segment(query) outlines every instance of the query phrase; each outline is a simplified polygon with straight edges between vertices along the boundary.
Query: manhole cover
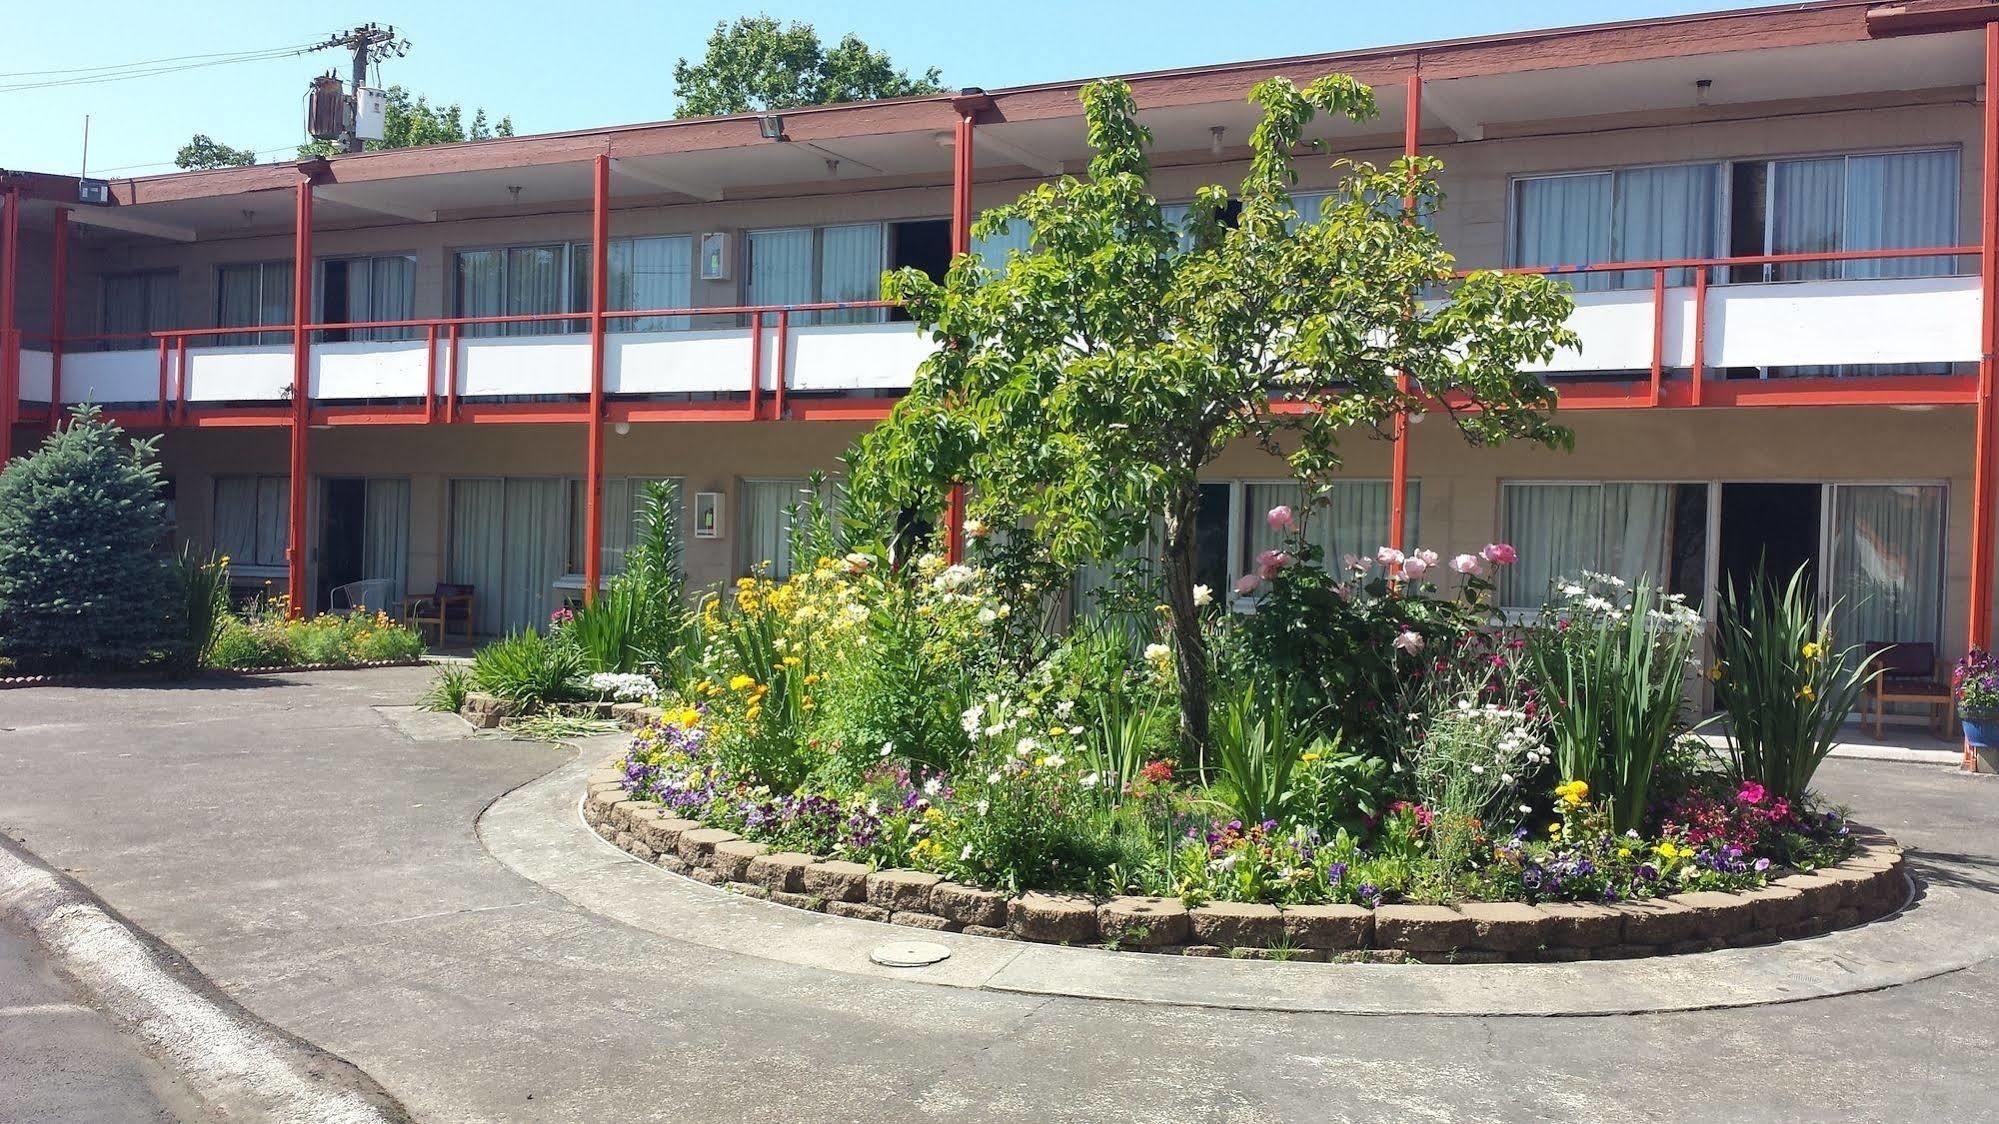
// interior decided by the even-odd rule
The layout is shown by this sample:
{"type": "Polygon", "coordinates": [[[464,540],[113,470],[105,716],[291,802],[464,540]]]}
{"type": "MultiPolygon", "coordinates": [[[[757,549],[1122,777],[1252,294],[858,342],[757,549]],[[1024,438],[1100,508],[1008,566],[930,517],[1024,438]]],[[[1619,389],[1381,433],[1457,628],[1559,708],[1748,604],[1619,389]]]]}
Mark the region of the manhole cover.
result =
{"type": "Polygon", "coordinates": [[[908,968],[928,966],[948,958],[950,950],[943,945],[927,942],[897,942],[877,947],[870,952],[869,957],[872,962],[882,966],[908,968]]]}

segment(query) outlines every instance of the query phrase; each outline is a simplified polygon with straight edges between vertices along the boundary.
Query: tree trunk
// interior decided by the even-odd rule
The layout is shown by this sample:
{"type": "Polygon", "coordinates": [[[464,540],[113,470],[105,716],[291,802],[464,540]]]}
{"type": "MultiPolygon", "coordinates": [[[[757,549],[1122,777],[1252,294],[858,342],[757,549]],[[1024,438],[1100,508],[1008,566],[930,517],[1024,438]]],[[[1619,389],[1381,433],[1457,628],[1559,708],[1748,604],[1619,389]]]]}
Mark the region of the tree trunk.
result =
{"type": "Polygon", "coordinates": [[[1198,609],[1194,598],[1197,521],[1201,497],[1198,483],[1190,481],[1175,488],[1164,518],[1166,540],[1163,559],[1169,622],[1173,633],[1180,690],[1180,732],[1183,752],[1204,767],[1209,738],[1210,699],[1208,655],[1198,609]]]}

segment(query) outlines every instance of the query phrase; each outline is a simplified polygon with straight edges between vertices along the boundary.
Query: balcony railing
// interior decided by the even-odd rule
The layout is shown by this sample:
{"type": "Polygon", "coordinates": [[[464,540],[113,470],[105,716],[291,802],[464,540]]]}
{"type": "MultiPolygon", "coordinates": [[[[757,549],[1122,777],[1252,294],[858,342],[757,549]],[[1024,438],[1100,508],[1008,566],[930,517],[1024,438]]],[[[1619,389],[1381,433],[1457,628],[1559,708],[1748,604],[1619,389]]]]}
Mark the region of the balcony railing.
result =
{"type": "MultiPolygon", "coordinates": [[[[746,417],[781,416],[789,394],[905,391],[931,346],[912,323],[891,321],[841,324],[796,323],[818,313],[891,308],[891,301],[606,312],[612,323],[666,317],[736,318],[744,327],[608,331],[604,341],[604,393],[621,398],[741,398],[746,417]]],[[[388,331],[405,338],[312,342],[308,352],[308,394],[313,403],[422,403],[425,420],[455,420],[466,401],[560,401],[587,397],[592,389],[592,342],[587,332],[498,335],[477,330],[589,320],[586,315],[525,314],[306,324],[308,334],[388,331]]],[[[61,400],[151,407],[165,424],[186,420],[192,411],[216,407],[269,407],[287,405],[293,396],[293,344],[236,342],[295,332],[288,324],[68,337],[64,342],[60,376],[61,400]],[[146,341],[142,349],[83,350],[79,347],[146,341]]],[[[48,402],[54,364],[48,351],[23,353],[23,399],[48,402]]]]}

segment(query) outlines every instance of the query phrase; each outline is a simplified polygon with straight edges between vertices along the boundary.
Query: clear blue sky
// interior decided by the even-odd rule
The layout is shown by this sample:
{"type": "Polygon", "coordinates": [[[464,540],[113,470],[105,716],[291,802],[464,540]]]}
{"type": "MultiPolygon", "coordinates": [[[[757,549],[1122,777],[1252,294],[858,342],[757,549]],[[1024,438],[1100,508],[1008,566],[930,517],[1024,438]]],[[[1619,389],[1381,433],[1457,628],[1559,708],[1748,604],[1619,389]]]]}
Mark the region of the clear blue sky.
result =
{"type": "MultiPolygon", "coordinates": [[[[810,20],[829,42],[850,30],[910,69],[940,66],[947,87],[989,87],[1743,6],[1695,0],[1490,0],[1407,0],[1401,3],[1152,0],[1142,5],[1085,0],[1013,0],[1000,4],[906,4],[841,0],[797,0],[765,6],[625,0],[591,2],[331,0],[317,4],[96,0],[61,4],[15,3],[0,43],[0,88],[65,77],[41,72],[307,43],[363,21],[391,23],[414,44],[407,58],[386,63],[382,78],[441,100],[512,116],[519,133],[541,132],[667,118],[675,107],[670,67],[680,55],[697,55],[716,21],[762,11],[783,19],[810,20]]],[[[301,98],[308,79],[331,66],[346,72],[345,57],[329,52],[116,82],[0,92],[0,167],[72,173],[79,165],[84,115],[91,115],[90,167],[94,174],[119,175],[169,170],[176,149],[194,133],[280,157],[301,139],[301,98]]]]}

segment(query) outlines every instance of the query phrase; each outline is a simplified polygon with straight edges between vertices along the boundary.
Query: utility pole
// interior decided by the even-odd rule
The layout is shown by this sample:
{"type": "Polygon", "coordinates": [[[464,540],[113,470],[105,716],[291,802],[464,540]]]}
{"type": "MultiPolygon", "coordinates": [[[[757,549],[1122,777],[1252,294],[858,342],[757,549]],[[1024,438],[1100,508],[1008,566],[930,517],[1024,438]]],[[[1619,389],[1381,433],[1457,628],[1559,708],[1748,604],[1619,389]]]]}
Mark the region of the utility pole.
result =
{"type": "MultiPolygon", "coordinates": [[[[335,33],[312,50],[343,48],[352,53],[349,96],[358,100],[360,90],[366,83],[368,64],[389,57],[403,57],[411,45],[407,39],[398,39],[393,26],[384,27],[371,22],[347,31],[335,33]]],[[[354,129],[350,113],[350,121],[340,140],[343,152],[356,153],[363,151],[363,142],[354,129]]]]}

